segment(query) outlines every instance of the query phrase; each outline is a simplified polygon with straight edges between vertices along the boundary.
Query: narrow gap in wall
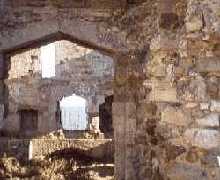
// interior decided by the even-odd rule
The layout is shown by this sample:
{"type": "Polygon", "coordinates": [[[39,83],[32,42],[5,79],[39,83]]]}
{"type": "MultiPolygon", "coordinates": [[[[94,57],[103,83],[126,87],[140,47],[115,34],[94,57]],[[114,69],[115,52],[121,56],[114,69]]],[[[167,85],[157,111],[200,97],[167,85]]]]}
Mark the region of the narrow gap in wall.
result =
{"type": "Polygon", "coordinates": [[[110,95],[105,97],[105,102],[99,105],[99,112],[100,126],[99,124],[100,128],[100,131],[104,133],[106,138],[113,138],[113,124],[112,109],[112,105],[114,97],[113,95],[110,95]]]}
{"type": "Polygon", "coordinates": [[[19,110],[19,113],[18,111],[20,118],[20,131],[22,135],[27,136],[31,136],[35,134],[33,133],[36,133],[38,129],[38,112],[37,110],[29,109],[25,109],[23,110],[19,110]]]}

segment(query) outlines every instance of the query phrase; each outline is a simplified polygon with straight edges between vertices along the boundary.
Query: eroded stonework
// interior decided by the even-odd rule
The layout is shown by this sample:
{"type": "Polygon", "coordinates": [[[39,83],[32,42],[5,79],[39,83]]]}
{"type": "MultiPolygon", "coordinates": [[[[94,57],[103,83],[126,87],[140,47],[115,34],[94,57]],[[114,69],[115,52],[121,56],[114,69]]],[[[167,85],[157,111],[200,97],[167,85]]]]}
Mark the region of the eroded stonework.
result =
{"type": "Polygon", "coordinates": [[[54,43],[55,45],[55,76],[50,78],[43,78],[42,73],[41,50],[37,48],[14,55],[8,60],[8,77],[5,81],[6,88],[8,92],[8,102],[7,117],[4,122],[5,123],[3,129],[13,132],[21,133],[25,130],[21,128],[22,120],[19,114],[22,110],[34,110],[38,112],[37,132],[34,134],[46,133],[61,128],[60,120],[56,117],[59,110],[59,102],[62,98],[75,94],[84,98],[87,100],[87,112],[90,118],[88,121],[91,123],[93,116],[99,114],[99,105],[105,102],[105,97],[113,94],[113,87],[112,87],[114,72],[114,63],[111,57],[103,55],[96,51],[78,46],[77,45],[67,41],[58,41],[54,43]]]}
{"type": "MultiPolygon", "coordinates": [[[[220,55],[220,0],[148,0],[94,1],[90,0],[77,3],[70,1],[48,1],[36,0],[32,1],[24,0],[2,0],[1,6],[0,23],[1,30],[0,37],[0,52],[4,53],[23,48],[37,43],[62,38],[68,38],[84,45],[98,49],[113,56],[115,64],[113,119],[115,146],[115,179],[120,180],[168,179],[175,180],[207,179],[220,180],[218,157],[220,153],[219,131],[220,93],[219,89],[220,55]]],[[[0,54],[0,64],[1,72],[4,72],[4,57],[0,54]]],[[[2,97],[1,104],[5,104],[6,94],[1,90],[2,97]]],[[[0,78],[4,80],[4,73],[0,73],[0,78]]],[[[4,87],[1,80],[0,87],[4,87]]]]}

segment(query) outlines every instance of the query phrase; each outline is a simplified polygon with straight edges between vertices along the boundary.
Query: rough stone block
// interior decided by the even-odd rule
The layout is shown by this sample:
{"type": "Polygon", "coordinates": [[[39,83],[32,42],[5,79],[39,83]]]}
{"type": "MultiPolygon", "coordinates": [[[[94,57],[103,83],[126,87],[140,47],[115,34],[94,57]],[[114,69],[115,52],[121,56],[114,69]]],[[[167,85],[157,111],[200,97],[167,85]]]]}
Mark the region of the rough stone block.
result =
{"type": "Polygon", "coordinates": [[[165,77],[166,75],[166,69],[165,64],[159,64],[155,66],[152,66],[151,70],[149,71],[151,71],[151,75],[155,77],[165,77]]]}
{"type": "Polygon", "coordinates": [[[176,125],[179,126],[187,126],[191,121],[190,117],[180,109],[179,109],[172,107],[167,107],[161,114],[161,122],[163,122],[176,125]]]}
{"type": "Polygon", "coordinates": [[[195,16],[191,18],[190,21],[187,22],[186,25],[187,32],[193,32],[198,31],[202,29],[203,25],[202,19],[199,17],[195,16]]]}
{"type": "Polygon", "coordinates": [[[207,176],[204,175],[204,173],[203,169],[197,166],[187,163],[183,163],[179,162],[181,163],[174,163],[170,166],[167,169],[167,174],[170,180],[207,180],[207,176]]]}
{"type": "Polygon", "coordinates": [[[127,118],[129,118],[134,119],[136,116],[136,104],[134,103],[126,103],[126,112],[127,118]]]}
{"type": "Polygon", "coordinates": [[[165,29],[171,29],[176,28],[179,24],[179,18],[176,12],[175,6],[176,8],[176,4],[175,0],[161,0],[159,4],[160,14],[161,12],[160,20],[159,24],[161,25],[159,26],[165,29]]]}
{"type": "Polygon", "coordinates": [[[19,132],[20,129],[19,116],[18,114],[9,113],[5,121],[4,126],[5,130],[7,130],[9,132],[19,132]]]}
{"type": "MultiPolygon", "coordinates": [[[[33,106],[38,104],[39,103],[38,92],[39,94],[38,89],[35,88],[30,86],[22,86],[24,87],[20,88],[18,92],[20,92],[16,95],[18,95],[17,97],[21,104],[22,102],[23,104],[33,106]]],[[[19,87],[18,85],[17,89],[19,87]]],[[[17,92],[16,90],[15,92],[17,92]]]]}
{"type": "Polygon", "coordinates": [[[174,0],[161,0],[159,1],[160,5],[159,3],[160,11],[162,13],[169,13],[174,12],[175,2],[174,0]]]}
{"type": "Polygon", "coordinates": [[[167,82],[154,80],[154,81],[151,82],[151,86],[152,90],[150,93],[149,97],[150,101],[159,102],[179,102],[179,100],[177,98],[177,94],[176,87],[172,87],[170,83],[171,82],[167,82]]]}
{"type": "Polygon", "coordinates": [[[210,104],[208,103],[200,103],[200,109],[203,110],[208,110],[210,106],[210,104]]]}
{"type": "Polygon", "coordinates": [[[203,58],[198,60],[196,63],[196,67],[198,72],[208,73],[211,72],[220,72],[220,64],[219,57],[206,57],[208,58],[203,58]]]}
{"type": "Polygon", "coordinates": [[[115,139],[115,174],[116,178],[120,179],[125,176],[125,154],[126,149],[125,148],[125,123],[126,113],[125,115],[126,107],[126,103],[122,103],[116,102],[112,105],[113,118],[114,132],[114,136],[118,138],[115,139]]]}
{"type": "Polygon", "coordinates": [[[185,104],[185,107],[189,109],[196,108],[198,105],[198,103],[188,102],[190,103],[185,104]]]}
{"type": "Polygon", "coordinates": [[[208,149],[215,148],[220,146],[220,132],[216,130],[206,129],[192,128],[194,129],[189,129],[185,131],[184,136],[187,142],[189,142],[191,145],[206,149],[208,149]]]}
{"type": "Polygon", "coordinates": [[[119,117],[123,117],[125,115],[123,114],[125,111],[125,103],[115,102],[112,104],[112,110],[113,116],[119,117]]]}
{"type": "Polygon", "coordinates": [[[173,13],[163,13],[162,15],[161,13],[160,21],[159,23],[161,28],[168,29],[176,29],[179,25],[179,21],[178,21],[179,19],[177,14],[173,13]]]}
{"type": "Polygon", "coordinates": [[[155,116],[157,111],[157,107],[156,104],[152,103],[140,103],[138,107],[137,108],[137,118],[141,119],[146,118],[151,118],[155,116]]]}
{"type": "Polygon", "coordinates": [[[213,112],[220,112],[220,101],[218,101],[213,100],[211,101],[210,110],[213,112]]]}
{"type": "Polygon", "coordinates": [[[196,121],[198,125],[204,127],[204,126],[207,127],[219,127],[220,125],[220,115],[217,113],[212,113],[200,119],[197,119],[196,121]]]}
{"type": "Polygon", "coordinates": [[[97,117],[92,117],[92,121],[91,124],[92,128],[95,132],[99,132],[100,131],[99,128],[99,120],[100,122],[99,116],[95,116],[97,117]]]}
{"type": "Polygon", "coordinates": [[[171,52],[177,49],[178,45],[178,41],[174,39],[170,39],[170,38],[164,35],[160,35],[160,36],[152,40],[151,45],[150,43],[150,48],[152,51],[156,51],[160,50],[167,51],[171,52]]]}
{"type": "Polygon", "coordinates": [[[214,149],[213,149],[209,151],[205,154],[206,155],[202,157],[201,161],[202,163],[210,166],[210,167],[214,167],[219,168],[218,158],[216,157],[218,157],[220,153],[220,149],[218,148],[214,149]]]}
{"type": "Polygon", "coordinates": [[[210,99],[209,98],[207,94],[207,86],[204,79],[200,76],[196,76],[196,78],[189,81],[187,81],[183,82],[179,81],[178,88],[181,98],[182,98],[186,101],[191,101],[189,102],[195,101],[206,102],[210,99]]]}

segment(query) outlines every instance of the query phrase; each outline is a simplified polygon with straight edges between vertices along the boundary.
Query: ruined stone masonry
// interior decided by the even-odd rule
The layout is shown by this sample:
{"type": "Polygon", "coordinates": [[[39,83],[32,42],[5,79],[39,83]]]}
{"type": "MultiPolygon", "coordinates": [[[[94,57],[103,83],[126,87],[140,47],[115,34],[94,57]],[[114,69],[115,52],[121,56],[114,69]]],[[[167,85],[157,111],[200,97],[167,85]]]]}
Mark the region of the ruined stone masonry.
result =
{"type": "MultiPolygon", "coordinates": [[[[16,117],[12,111],[18,108],[22,103],[21,96],[15,97],[16,103],[11,103],[10,91],[16,94],[17,88],[10,90],[10,78],[18,73],[8,71],[8,58],[16,52],[21,52],[25,49],[30,49],[37,54],[37,48],[41,45],[62,40],[68,40],[80,46],[98,51],[105,56],[111,57],[114,62],[114,78],[112,86],[114,97],[112,109],[114,136],[114,160],[115,166],[114,179],[119,180],[212,180],[220,180],[219,160],[220,154],[220,64],[220,0],[85,0],[81,1],[63,0],[0,0],[0,129],[5,130],[6,124],[10,124],[7,130],[18,128],[16,117]]],[[[41,127],[47,127],[44,132],[56,129],[56,123],[49,119],[41,127]]],[[[37,55],[33,55],[34,65],[38,68],[37,55]]],[[[33,88],[36,81],[30,80],[28,85],[33,88]]],[[[18,63],[11,58],[11,68],[18,63]]],[[[69,87],[64,83],[58,87],[65,89],[69,87]]],[[[29,92],[24,92],[25,96],[29,96],[29,92]]],[[[53,88],[52,81],[48,88],[53,88]]],[[[22,73],[27,73],[25,67],[22,73]]],[[[24,81],[19,80],[19,85],[24,81]]],[[[73,65],[70,71],[74,69],[73,65]]],[[[75,80],[71,78],[70,82],[75,80]]]]}
{"type": "Polygon", "coordinates": [[[90,120],[90,123],[93,115],[99,113],[99,105],[105,102],[105,96],[112,95],[113,93],[112,83],[114,74],[113,60],[109,57],[101,54],[96,51],[78,46],[67,41],[58,41],[54,43],[55,45],[55,76],[50,78],[43,78],[42,76],[41,53],[40,48],[37,48],[14,55],[12,55],[10,61],[7,62],[8,72],[8,77],[4,81],[8,94],[8,110],[6,119],[4,125],[4,129],[12,133],[17,134],[27,133],[25,135],[36,135],[56,130],[61,127],[60,120],[56,118],[56,113],[58,109],[57,105],[62,98],[74,94],[84,97],[87,101],[88,114],[91,115],[90,120]],[[24,132],[25,127],[20,126],[25,123],[24,119],[19,120],[19,114],[24,110],[33,110],[31,109],[38,111],[37,132],[30,131],[24,132]]]}

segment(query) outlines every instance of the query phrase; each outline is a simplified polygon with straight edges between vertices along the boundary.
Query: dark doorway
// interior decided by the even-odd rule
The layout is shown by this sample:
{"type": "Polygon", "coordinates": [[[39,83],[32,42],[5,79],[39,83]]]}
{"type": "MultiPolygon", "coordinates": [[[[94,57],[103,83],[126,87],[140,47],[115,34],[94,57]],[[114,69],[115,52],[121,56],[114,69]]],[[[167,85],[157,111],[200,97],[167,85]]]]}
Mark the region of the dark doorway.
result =
{"type": "Polygon", "coordinates": [[[20,130],[21,134],[26,136],[30,136],[35,134],[38,128],[38,111],[36,110],[21,110],[19,111],[20,119],[20,130]]]}
{"type": "Polygon", "coordinates": [[[112,94],[111,96],[107,96],[105,99],[105,103],[101,104],[99,107],[100,127],[101,132],[102,132],[109,138],[113,137],[113,129],[112,112],[112,106],[113,100],[114,98],[112,94]]]}

